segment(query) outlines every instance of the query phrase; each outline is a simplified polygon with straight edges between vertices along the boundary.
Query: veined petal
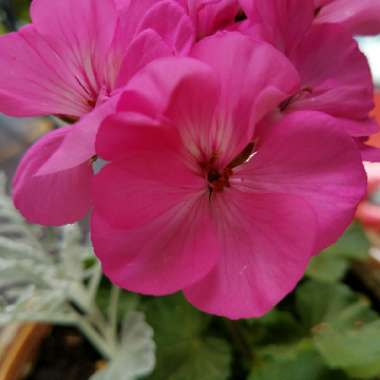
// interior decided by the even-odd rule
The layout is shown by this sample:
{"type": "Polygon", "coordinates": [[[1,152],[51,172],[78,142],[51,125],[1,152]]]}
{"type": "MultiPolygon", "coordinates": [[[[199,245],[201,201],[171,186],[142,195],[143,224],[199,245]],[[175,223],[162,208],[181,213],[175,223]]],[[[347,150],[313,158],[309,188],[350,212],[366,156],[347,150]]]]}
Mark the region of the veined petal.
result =
{"type": "Polygon", "coordinates": [[[63,59],[76,79],[92,99],[96,101],[96,96],[99,92],[106,79],[105,69],[108,55],[118,22],[118,13],[113,0],[67,0],[63,1],[41,0],[33,0],[31,7],[31,15],[33,23],[38,31],[54,49],[56,53],[63,59]]]}
{"type": "Polygon", "coordinates": [[[365,196],[367,183],[359,149],[351,137],[344,132],[341,120],[335,119],[325,114],[313,112],[299,112],[290,114],[270,128],[262,128],[264,135],[259,138],[256,155],[246,165],[242,165],[232,180],[233,184],[246,191],[273,193],[285,193],[304,198],[314,210],[318,218],[319,230],[316,253],[335,242],[352,221],[357,205],[365,196]]]}
{"type": "Polygon", "coordinates": [[[231,146],[231,151],[235,153],[238,148],[237,145],[241,141],[235,141],[232,135],[223,135],[224,125],[230,122],[229,120],[215,120],[216,109],[220,99],[220,87],[215,73],[211,69],[201,72],[196,72],[184,78],[177,86],[172,94],[169,106],[165,113],[165,117],[178,131],[180,135],[187,154],[192,158],[191,160],[194,164],[201,163],[209,159],[217,153],[219,165],[223,166],[231,157],[231,152],[228,155],[227,146],[231,146]]]}
{"type": "Polygon", "coordinates": [[[291,291],[302,277],[314,249],[317,226],[315,214],[307,202],[293,196],[281,194],[258,194],[244,193],[234,190],[229,190],[215,200],[215,217],[219,230],[219,238],[221,252],[217,265],[206,277],[184,291],[186,298],[196,307],[206,312],[234,319],[263,316],[291,291]]]}
{"type": "Polygon", "coordinates": [[[302,92],[290,106],[294,109],[299,109],[321,111],[328,113],[334,116],[359,120],[368,118],[368,114],[373,108],[373,87],[371,75],[367,59],[360,51],[356,42],[349,33],[337,25],[315,25],[304,37],[301,43],[291,52],[289,56],[300,74],[302,92]],[[334,56],[334,60],[325,59],[330,56],[334,56]]]}
{"type": "MultiPolygon", "coordinates": [[[[169,149],[160,144],[148,150],[130,152],[123,161],[111,163],[105,167],[95,176],[92,188],[92,197],[97,213],[103,216],[113,226],[128,229],[140,227],[163,214],[177,205],[184,202],[196,194],[207,194],[207,189],[204,179],[187,168],[181,158],[169,149]]],[[[149,128],[144,132],[149,133],[149,128]]]]}
{"type": "Polygon", "coordinates": [[[162,295],[173,293],[190,285],[202,278],[215,266],[219,253],[218,244],[213,226],[210,220],[208,198],[196,196],[178,205],[151,222],[136,229],[126,230],[114,228],[103,218],[95,212],[92,219],[92,239],[96,254],[102,262],[103,272],[118,286],[135,292],[152,295],[162,295]]]}
{"type": "Polygon", "coordinates": [[[203,40],[196,45],[192,52],[193,56],[209,65],[217,74],[221,87],[219,114],[220,121],[217,129],[221,144],[229,144],[230,140],[239,141],[239,152],[246,146],[253,136],[255,126],[266,114],[274,109],[284,100],[298,88],[299,82],[298,74],[288,59],[269,44],[253,41],[249,38],[238,33],[231,32],[217,35],[203,40]]]}
{"type": "Polygon", "coordinates": [[[0,112],[15,116],[29,116],[51,114],[72,116],[77,117],[89,111],[90,106],[86,101],[86,95],[76,81],[75,77],[67,65],[62,55],[57,54],[54,47],[45,41],[32,25],[28,25],[16,33],[11,33],[0,37],[0,112]]]}
{"type": "Polygon", "coordinates": [[[314,18],[314,14],[315,8],[312,0],[240,0],[241,5],[249,19],[255,24],[261,25],[267,42],[271,43],[277,48],[287,54],[296,45],[311,26],[314,18]]]}
{"type": "Polygon", "coordinates": [[[36,174],[45,161],[56,151],[69,131],[68,127],[49,133],[33,145],[23,158],[20,164],[13,181],[13,198],[16,206],[29,222],[39,224],[56,226],[66,224],[73,223],[82,219],[89,210],[90,206],[90,186],[92,175],[92,168],[89,160],[67,170],[57,171],[56,173],[41,176],[36,174]]]}

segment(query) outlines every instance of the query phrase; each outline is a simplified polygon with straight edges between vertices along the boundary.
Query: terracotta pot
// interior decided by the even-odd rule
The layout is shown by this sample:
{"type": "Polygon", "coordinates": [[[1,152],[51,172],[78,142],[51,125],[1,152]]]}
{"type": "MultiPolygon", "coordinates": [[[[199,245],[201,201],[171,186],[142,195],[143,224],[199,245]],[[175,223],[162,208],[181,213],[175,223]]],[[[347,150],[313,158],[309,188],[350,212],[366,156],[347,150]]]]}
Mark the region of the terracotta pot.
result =
{"type": "Polygon", "coordinates": [[[38,349],[42,341],[51,331],[51,326],[49,325],[34,323],[30,323],[26,324],[20,324],[6,326],[0,330],[0,380],[22,380],[28,373],[32,367],[32,364],[38,352],[38,349]]]}

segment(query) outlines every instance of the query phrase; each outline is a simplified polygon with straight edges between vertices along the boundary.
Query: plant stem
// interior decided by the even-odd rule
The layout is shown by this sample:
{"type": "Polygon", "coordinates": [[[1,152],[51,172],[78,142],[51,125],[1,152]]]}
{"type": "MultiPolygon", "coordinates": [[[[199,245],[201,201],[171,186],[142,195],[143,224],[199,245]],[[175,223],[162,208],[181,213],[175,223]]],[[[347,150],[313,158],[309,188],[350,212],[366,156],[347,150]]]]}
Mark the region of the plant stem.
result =
{"type": "Polygon", "coordinates": [[[117,339],[118,315],[118,309],[120,294],[120,290],[117,286],[112,286],[111,293],[110,302],[108,311],[109,325],[109,338],[112,342],[116,343],[117,339]]]}
{"type": "Polygon", "coordinates": [[[112,359],[115,353],[115,348],[111,345],[109,343],[105,338],[96,331],[93,327],[85,318],[79,317],[78,327],[86,337],[91,343],[105,359],[110,360],[112,359]]]}
{"type": "Polygon", "coordinates": [[[225,320],[225,324],[229,333],[237,348],[242,354],[247,361],[248,363],[252,363],[253,359],[253,354],[251,349],[248,343],[244,337],[244,335],[241,331],[239,324],[239,322],[226,319],[225,320]]]}

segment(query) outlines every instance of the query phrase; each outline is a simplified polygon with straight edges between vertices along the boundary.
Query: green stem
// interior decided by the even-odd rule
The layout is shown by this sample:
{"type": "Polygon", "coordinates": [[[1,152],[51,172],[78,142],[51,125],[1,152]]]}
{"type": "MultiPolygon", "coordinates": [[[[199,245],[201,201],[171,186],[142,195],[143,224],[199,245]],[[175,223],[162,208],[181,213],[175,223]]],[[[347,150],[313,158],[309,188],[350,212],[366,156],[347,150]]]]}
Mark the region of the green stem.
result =
{"type": "Polygon", "coordinates": [[[248,363],[252,363],[253,359],[253,353],[249,345],[244,336],[244,333],[242,332],[238,321],[234,321],[226,319],[225,320],[225,324],[230,335],[237,348],[242,354],[247,361],[248,363]]]}
{"type": "Polygon", "coordinates": [[[118,315],[118,310],[120,295],[120,290],[117,286],[112,286],[111,293],[110,302],[108,311],[109,325],[109,338],[112,342],[116,342],[117,340],[118,315]]]}

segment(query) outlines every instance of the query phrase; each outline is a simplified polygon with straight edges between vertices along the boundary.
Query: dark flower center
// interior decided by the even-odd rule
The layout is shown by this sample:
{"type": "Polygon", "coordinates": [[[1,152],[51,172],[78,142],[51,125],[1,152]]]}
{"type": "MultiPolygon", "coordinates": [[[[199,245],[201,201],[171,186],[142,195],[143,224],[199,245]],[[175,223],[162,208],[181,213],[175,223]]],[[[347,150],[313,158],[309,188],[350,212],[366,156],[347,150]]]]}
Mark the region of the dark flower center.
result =
{"type": "Polygon", "coordinates": [[[243,150],[240,154],[235,157],[223,170],[220,170],[215,167],[216,159],[216,155],[209,160],[207,164],[200,165],[206,174],[208,183],[209,194],[210,200],[213,193],[222,192],[226,187],[229,188],[230,186],[230,177],[234,174],[233,171],[234,168],[243,164],[249,160],[253,153],[255,147],[254,143],[249,143],[243,150]]]}
{"type": "Polygon", "coordinates": [[[229,178],[233,173],[232,169],[226,168],[225,168],[221,174],[217,169],[212,169],[207,173],[208,186],[210,193],[214,191],[215,192],[219,192],[223,191],[225,187],[230,187],[229,178]]]}

